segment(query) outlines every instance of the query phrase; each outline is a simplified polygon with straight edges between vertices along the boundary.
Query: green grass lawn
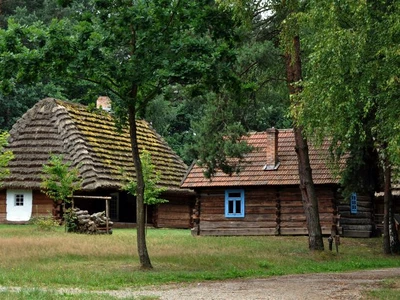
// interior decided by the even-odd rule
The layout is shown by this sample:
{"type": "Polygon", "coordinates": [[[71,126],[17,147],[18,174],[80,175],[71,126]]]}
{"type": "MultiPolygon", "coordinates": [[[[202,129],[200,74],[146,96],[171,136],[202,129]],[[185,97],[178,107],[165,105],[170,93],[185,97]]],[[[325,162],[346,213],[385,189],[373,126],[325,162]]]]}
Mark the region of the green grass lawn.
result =
{"type": "Polygon", "coordinates": [[[65,233],[61,227],[55,231],[40,231],[32,225],[17,226],[11,225],[0,225],[0,286],[11,286],[35,288],[55,288],[70,287],[94,290],[117,289],[167,283],[226,279],[244,277],[264,277],[275,275],[323,272],[334,272],[374,268],[399,267],[400,261],[398,257],[382,255],[381,238],[367,239],[358,239],[342,238],[339,253],[327,251],[320,253],[313,253],[308,250],[307,237],[192,237],[189,230],[149,229],[147,235],[148,248],[154,269],[150,271],[140,271],[136,248],[136,231],[132,229],[115,229],[112,235],[86,235],[65,233]]]}

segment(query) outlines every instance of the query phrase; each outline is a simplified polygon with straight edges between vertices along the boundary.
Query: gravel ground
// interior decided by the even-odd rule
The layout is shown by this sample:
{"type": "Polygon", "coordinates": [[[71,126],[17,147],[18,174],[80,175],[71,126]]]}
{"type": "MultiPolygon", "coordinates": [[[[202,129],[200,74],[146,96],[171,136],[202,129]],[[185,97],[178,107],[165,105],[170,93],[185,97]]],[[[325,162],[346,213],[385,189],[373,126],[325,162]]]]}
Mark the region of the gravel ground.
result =
{"type": "MultiPolygon", "coordinates": [[[[222,281],[216,281],[185,284],[173,284],[154,287],[145,287],[138,290],[128,289],[112,291],[91,291],[91,293],[106,294],[121,298],[128,297],[133,297],[150,296],[165,300],[182,300],[189,299],[202,300],[247,299],[251,300],[256,299],[265,299],[298,300],[305,299],[309,300],[338,299],[362,299],[363,292],[371,289],[378,288],[381,282],[385,279],[395,277],[400,277],[400,268],[385,269],[340,273],[330,273],[299,275],[277,276],[259,279],[246,279],[222,281]]],[[[63,293],[74,294],[88,292],[80,289],[60,289],[59,292],[63,293]]],[[[4,287],[0,287],[1,291],[9,288],[4,287]]],[[[18,290],[16,287],[12,290],[18,290]]]]}
{"type": "Polygon", "coordinates": [[[373,270],[343,273],[332,273],[300,275],[278,276],[260,279],[249,279],[222,281],[194,283],[190,284],[177,284],[154,287],[149,287],[134,291],[135,290],[108,291],[103,292],[118,297],[137,296],[153,296],[163,300],[208,299],[279,299],[285,300],[294,299],[298,300],[303,299],[311,300],[336,299],[362,299],[362,293],[367,290],[378,288],[383,279],[400,276],[400,268],[391,268],[389,269],[373,270]]]}
{"type": "Polygon", "coordinates": [[[299,275],[279,276],[260,279],[254,279],[236,280],[212,282],[203,282],[194,284],[180,285],[170,285],[159,287],[155,289],[144,289],[140,291],[130,292],[125,295],[146,296],[157,296],[161,299],[248,299],[280,299],[284,300],[295,299],[314,299],[318,300],[327,299],[362,299],[362,292],[370,289],[377,288],[383,279],[400,276],[400,268],[373,270],[344,273],[332,273],[299,275]]]}

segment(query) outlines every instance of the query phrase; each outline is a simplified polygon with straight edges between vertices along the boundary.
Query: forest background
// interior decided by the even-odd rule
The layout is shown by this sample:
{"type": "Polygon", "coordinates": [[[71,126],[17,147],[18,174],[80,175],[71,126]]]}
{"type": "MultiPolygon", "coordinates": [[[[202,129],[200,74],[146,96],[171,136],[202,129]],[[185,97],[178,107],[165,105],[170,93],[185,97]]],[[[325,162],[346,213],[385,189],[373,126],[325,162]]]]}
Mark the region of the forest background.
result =
{"type": "MultiPolygon", "coordinates": [[[[240,123],[245,131],[261,131],[271,127],[282,128],[288,128],[292,126],[288,112],[289,104],[284,72],[284,66],[278,45],[273,41],[274,28],[269,28],[265,33],[250,26],[241,26],[235,29],[239,38],[235,43],[234,53],[237,58],[236,63],[230,67],[241,82],[241,107],[237,107],[233,113],[236,123],[240,123]]],[[[210,107],[217,106],[214,101],[209,101],[212,96],[196,85],[180,85],[176,83],[164,89],[162,93],[150,104],[140,117],[149,121],[159,134],[163,136],[172,148],[189,164],[196,158],[195,148],[197,131],[201,131],[211,114],[210,107]]],[[[55,78],[49,77],[37,82],[23,82],[13,83],[13,87],[6,93],[0,91],[0,130],[9,130],[15,122],[21,116],[38,101],[46,97],[53,97],[80,103],[86,105],[93,105],[98,96],[104,96],[105,92],[96,85],[83,81],[55,78]]],[[[65,18],[74,13],[74,7],[62,7],[55,1],[38,0],[34,1],[21,0],[17,1],[0,1],[0,27],[7,30],[7,20],[11,18],[17,23],[31,25],[38,21],[48,25],[53,18],[65,18]]],[[[229,97],[227,91],[224,97],[229,97]]]]}

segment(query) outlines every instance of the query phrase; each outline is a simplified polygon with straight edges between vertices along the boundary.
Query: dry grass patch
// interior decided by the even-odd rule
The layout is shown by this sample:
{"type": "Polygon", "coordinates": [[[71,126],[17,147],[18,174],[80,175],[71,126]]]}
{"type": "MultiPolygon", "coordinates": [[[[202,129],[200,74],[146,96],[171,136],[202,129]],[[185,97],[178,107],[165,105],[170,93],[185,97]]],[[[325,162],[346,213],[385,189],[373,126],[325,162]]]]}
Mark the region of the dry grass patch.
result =
{"type": "Polygon", "coordinates": [[[189,230],[149,229],[147,235],[148,250],[155,270],[146,272],[139,269],[136,246],[136,231],[132,229],[115,229],[113,235],[85,235],[65,233],[62,228],[53,232],[39,232],[32,226],[2,226],[0,228],[0,285],[6,286],[45,287],[79,287],[87,289],[117,289],[174,282],[220,279],[302,273],[352,270],[371,268],[400,266],[398,259],[381,255],[380,239],[343,239],[339,255],[334,252],[313,253],[308,250],[306,237],[192,237],[189,230]]]}
{"type": "Polygon", "coordinates": [[[105,236],[91,236],[71,234],[67,234],[60,232],[57,234],[47,234],[44,236],[32,236],[2,238],[0,252],[0,266],[9,267],[20,264],[21,260],[29,262],[53,260],[57,261],[66,257],[74,258],[78,260],[81,258],[87,260],[98,260],[102,258],[106,258],[112,256],[135,256],[135,244],[132,240],[132,243],[116,238],[112,238],[112,243],[109,237],[105,236]]]}

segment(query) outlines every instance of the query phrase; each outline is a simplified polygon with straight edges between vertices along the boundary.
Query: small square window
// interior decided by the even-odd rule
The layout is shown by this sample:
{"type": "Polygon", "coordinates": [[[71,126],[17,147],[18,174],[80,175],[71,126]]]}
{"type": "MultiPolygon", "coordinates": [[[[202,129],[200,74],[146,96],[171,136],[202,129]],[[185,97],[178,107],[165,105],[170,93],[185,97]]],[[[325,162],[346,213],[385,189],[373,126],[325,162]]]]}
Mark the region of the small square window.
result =
{"type": "Polygon", "coordinates": [[[245,208],[244,201],[245,203],[244,194],[244,190],[226,190],[225,193],[225,217],[244,217],[245,213],[245,208]]]}
{"type": "Polygon", "coordinates": [[[23,206],[24,204],[24,195],[22,194],[15,194],[15,206],[23,206]]]}

